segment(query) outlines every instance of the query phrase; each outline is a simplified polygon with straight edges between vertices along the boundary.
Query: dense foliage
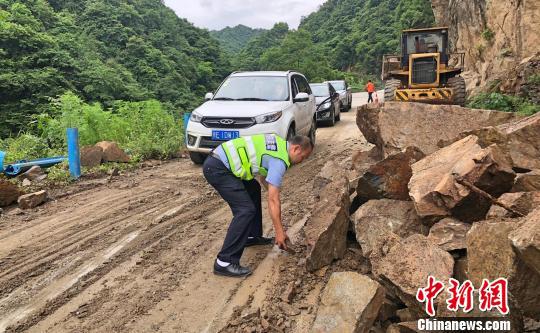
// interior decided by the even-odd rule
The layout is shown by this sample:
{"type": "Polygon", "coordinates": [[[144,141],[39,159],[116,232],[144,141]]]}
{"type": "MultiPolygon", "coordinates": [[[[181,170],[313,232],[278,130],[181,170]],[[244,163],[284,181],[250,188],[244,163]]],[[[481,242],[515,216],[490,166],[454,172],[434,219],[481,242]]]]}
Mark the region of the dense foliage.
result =
{"type": "Polygon", "coordinates": [[[510,112],[515,112],[527,116],[540,112],[540,104],[537,104],[527,99],[522,97],[504,94],[497,92],[491,92],[489,93],[481,93],[476,95],[469,99],[468,106],[474,108],[486,109],[510,112]]]}
{"type": "Polygon", "coordinates": [[[380,73],[382,55],[388,53],[395,53],[399,52],[401,30],[411,28],[431,27],[434,23],[434,17],[429,0],[328,0],[318,11],[311,14],[302,21],[300,28],[308,31],[312,34],[314,42],[322,45],[326,48],[333,67],[337,69],[377,75],[380,73]]]}
{"type": "Polygon", "coordinates": [[[221,30],[217,31],[211,31],[210,34],[219,41],[222,47],[230,54],[235,55],[243,49],[250,40],[259,35],[265,31],[264,29],[253,29],[249,27],[242,25],[238,25],[234,27],[227,27],[221,30]]]}
{"type": "Polygon", "coordinates": [[[0,0],[0,124],[0,138],[15,134],[27,125],[34,115],[50,112],[49,101],[67,91],[73,91],[85,101],[90,103],[99,102],[107,108],[113,105],[117,100],[136,101],[155,99],[163,103],[164,107],[177,113],[183,109],[188,109],[198,104],[203,94],[218,84],[230,70],[230,66],[217,41],[211,37],[207,31],[196,28],[186,20],[178,18],[175,13],[158,0],[0,0]]]}
{"type": "Polygon", "coordinates": [[[79,138],[81,146],[92,145],[100,141],[116,141],[136,159],[153,158],[167,158],[177,153],[183,141],[183,136],[181,127],[171,114],[163,108],[162,104],[155,100],[136,102],[118,102],[107,111],[99,103],[87,104],[72,93],[68,92],[57,99],[51,101],[49,113],[40,115],[37,119],[37,125],[34,133],[26,133],[14,138],[0,140],[0,150],[7,151],[6,160],[11,161],[57,155],[65,155],[67,148],[65,131],[69,127],[77,127],[79,131],[79,138]]]}

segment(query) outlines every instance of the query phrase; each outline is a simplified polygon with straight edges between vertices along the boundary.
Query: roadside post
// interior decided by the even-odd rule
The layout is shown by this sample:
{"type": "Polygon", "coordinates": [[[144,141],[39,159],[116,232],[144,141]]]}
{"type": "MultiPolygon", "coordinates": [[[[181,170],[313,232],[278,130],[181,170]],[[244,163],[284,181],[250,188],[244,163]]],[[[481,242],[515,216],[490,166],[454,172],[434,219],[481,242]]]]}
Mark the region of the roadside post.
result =
{"type": "Polygon", "coordinates": [[[79,139],[78,128],[67,128],[66,135],[67,133],[68,153],[68,160],[70,175],[76,179],[80,178],[81,174],[80,154],[79,147],[79,139]]]}
{"type": "Polygon", "coordinates": [[[183,124],[184,128],[185,144],[187,145],[188,140],[187,133],[187,127],[189,120],[191,116],[191,113],[184,113],[183,116],[183,124]]]}
{"type": "Polygon", "coordinates": [[[0,152],[0,173],[2,173],[4,171],[3,166],[5,156],[5,152],[1,151],[0,152]]]}

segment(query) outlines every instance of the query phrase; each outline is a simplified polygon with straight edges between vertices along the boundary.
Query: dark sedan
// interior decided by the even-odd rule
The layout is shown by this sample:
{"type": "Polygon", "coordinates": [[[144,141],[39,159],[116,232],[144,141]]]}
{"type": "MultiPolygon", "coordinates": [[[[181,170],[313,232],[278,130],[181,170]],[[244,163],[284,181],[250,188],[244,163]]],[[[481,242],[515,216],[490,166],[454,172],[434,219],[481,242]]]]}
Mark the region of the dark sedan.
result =
{"type": "Polygon", "coordinates": [[[340,120],[340,114],[341,104],[339,95],[331,84],[327,82],[323,83],[318,83],[310,84],[311,89],[316,99],[317,109],[317,123],[321,123],[325,125],[333,126],[336,122],[340,120]]]}

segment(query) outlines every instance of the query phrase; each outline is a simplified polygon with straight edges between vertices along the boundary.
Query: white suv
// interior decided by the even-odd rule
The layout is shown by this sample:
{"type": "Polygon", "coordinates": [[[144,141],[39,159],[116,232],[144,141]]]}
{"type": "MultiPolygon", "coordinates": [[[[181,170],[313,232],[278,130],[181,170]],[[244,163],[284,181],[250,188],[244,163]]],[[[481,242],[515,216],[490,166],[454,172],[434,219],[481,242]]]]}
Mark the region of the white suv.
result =
{"type": "Polygon", "coordinates": [[[309,136],[315,143],[316,127],[316,107],[315,98],[306,79],[302,74],[290,71],[286,72],[236,72],[227,77],[214,94],[208,93],[205,98],[206,102],[192,112],[187,128],[187,145],[192,161],[197,164],[202,164],[207,155],[215,148],[223,142],[242,136],[273,133],[287,139],[297,134],[309,136]]]}

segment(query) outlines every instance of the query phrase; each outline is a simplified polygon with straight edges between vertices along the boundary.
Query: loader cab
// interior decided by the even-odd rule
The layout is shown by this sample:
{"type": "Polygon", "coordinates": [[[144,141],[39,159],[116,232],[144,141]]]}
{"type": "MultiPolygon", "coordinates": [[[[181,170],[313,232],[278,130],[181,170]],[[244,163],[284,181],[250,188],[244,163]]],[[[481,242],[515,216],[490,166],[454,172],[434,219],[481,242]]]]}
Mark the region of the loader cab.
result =
{"type": "Polygon", "coordinates": [[[403,31],[401,43],[402,51],[402,67],[408,67],[411,54],[440,53],[441,64],[448,65],[448,28],[430,28],[428,29],[412,29],[403,31]]]}

